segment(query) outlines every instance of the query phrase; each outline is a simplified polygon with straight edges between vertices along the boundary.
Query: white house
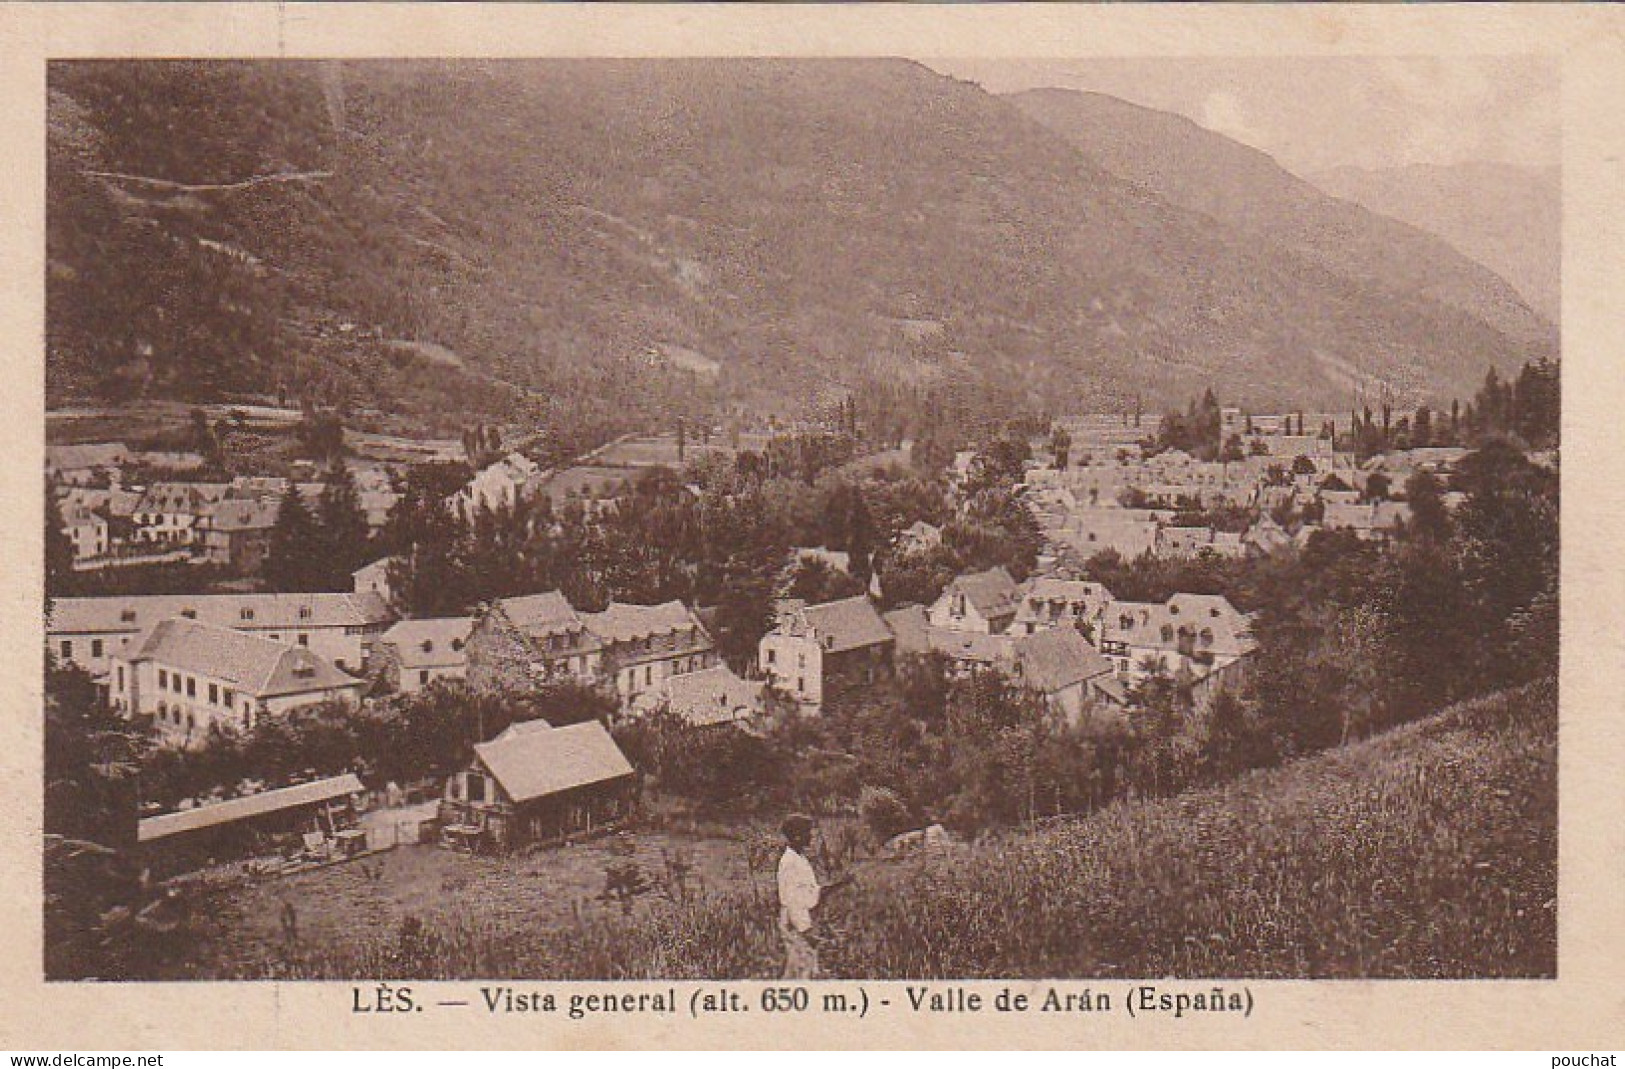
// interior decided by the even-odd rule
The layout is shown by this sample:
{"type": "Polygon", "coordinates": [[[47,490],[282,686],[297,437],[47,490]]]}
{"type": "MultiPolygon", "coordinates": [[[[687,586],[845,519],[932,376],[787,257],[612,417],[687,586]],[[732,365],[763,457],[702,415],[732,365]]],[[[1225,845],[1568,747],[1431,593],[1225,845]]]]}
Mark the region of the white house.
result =
{"type": "Polygon", "coordinates": [[[473,623],[472,616],[458,617],[414,619],[398,621],[376,639],[368,666],[370,674],[375,670],[400,693],[416,693],[438,679],[467,679],[466,646],[473,623]]]}
{"type": "Polygon", "coordinates": [[[952,580],[929,610],[929,621],[933,626],[947,630],[992,634],[1001,634],[1008,630],[1015,617],[1019,598],[1017,584],[1001,565],[982,572],[962,575],[952,580]]]}
{"type": "Polygon", "coordinates": [[[61,663],[73,663],[100,678],[107,674],[112,658],[132,648],[131,643],[152,625],[165,619],[186,619],[245,632],[277,642],[304,646],[343,669],[361,670],[367,648],[392,618],[386,605],[375,594],[289,593],[285,594],[150,595],[54,598],[46,628],[49,647],[61,663]]]}
{"type": "Polygon", "coordinates": [[[1011,631],[1016,634],[1029,635],[1054,627],[1064,625],[1074,629],[1081,622],[1093,625],[1101,610],[1114,599],[1112,592],[1097,582],[1046,577],[1039,577],[1030,580],[1020,594],[1020,601],[1011,631]]]}
{"type": "Polygon", "coordinates": [[[522,454],[515,452],[491,464],[474,475],[468,484],[451,498],[450,505],[455,512],[466,519],[482,510],[493,511],[512,508],[520,502],[534,496],[544,479],[545,473],[537,464],[522,454]]]}
{"type": "Polygon", "coordinates": [[[126,652],[113,659],[109,690],[111,705],[128,716],[151,716],[165,740],[183,745],[198,745],[206,739],[211,723],[239,730],[252,729],[262,718],[321,701],[358,701],[364,684],[304,647],[184,619],[159,620],[126,652]]]}
{"type": "Polygon", "coordinates": [[[859,595],[826,603],[792,608],[759,643],[758,666],[773,686],[807,707],[816,710],[837,687],[873,681],[892,667],[894,635],[866,595],[859,595]]]}
{"type": "Polygon", "coordinates": [[[1147,677],[1149,664],[1169,675],[1199,679],[1242,658],[1256,647],[1250,632],[1251,617],[1238,611],[1224,596],[1182,593],[1171,596],[1166,603],[1112,602],[1104,609],[1096,642],[1101,652],[1113,660],[1119,679],[1131,683],[1147,677]]]}

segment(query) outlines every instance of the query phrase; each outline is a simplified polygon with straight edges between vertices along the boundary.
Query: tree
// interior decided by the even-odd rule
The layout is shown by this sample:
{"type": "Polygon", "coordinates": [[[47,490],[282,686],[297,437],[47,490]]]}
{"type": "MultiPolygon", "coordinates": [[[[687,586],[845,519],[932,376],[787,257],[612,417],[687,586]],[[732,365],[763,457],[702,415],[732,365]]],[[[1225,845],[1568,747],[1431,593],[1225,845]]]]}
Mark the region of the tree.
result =
{"type": "Polygon", "coordinates": [[[367,560],[369,549],[369,529],[353,476],[343,461],[339,459],[329,470],[323,490],[319,498],[316,517],[320,528],[320,562],[326,574],[326,587],[330,589],[348,589],[353,572],[367,560]]]}
{"type": "Polygon", "coordinates": [[[269,549],[264,566],[264,577],[271,590],[279,592],[317,591],[324,588],[328,577],[323,555],[325,549],[321,533],[296,484],[290,481],[281,501],[276,521],[271,530],[269,549]]]}
{"type": "MultiPolygon", "coordinates": [[[[65,523],[56,494],[51,484],[46,484],[44,505],[45,591],[47,598],[65,595],[69,590],[73,576],[74,546],[65,529],[65,523]]],[[[46,609],[50,608],[48,599],[46,609]]]]}

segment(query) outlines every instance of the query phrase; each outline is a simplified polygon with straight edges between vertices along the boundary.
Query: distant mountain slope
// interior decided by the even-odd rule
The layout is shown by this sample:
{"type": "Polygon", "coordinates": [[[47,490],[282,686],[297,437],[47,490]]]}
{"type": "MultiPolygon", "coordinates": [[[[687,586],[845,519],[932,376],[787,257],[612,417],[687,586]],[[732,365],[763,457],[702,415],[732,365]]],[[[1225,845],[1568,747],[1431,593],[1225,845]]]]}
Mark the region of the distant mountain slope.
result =
{"type": "Polygon", "coordinates": [[[1464,394],[1492,362],[1506,368],[1551,350],[1552,340],[1525,312],[1356,275],[1119,179],[1011,103],[907,61],[738,60],[404,63],[70,63],[51,67],[47,388],[54,399],[89,393],[193,397],[288,386],[445,420],[464,408],[520,408],[540,418],[625,428],[722,399],[785,405],[828,386],[961,380],[989,401],[1087,407],[1141,391],[1158,404],[1218,383],[1228,397],[1259,404],[1346,400],[1352,376],[1375,374],[1413,393],[1464,394]],[[684,366],[660,355],[694,353],[684,366]]]}
{"type": "MultiPolygon", "coordinates": [[[[1206,129],[1181,116],[1135,105],[1104,94],[1041,88],[1008,97],[1030,115],[1069,139],[1107,172],[1147,188],[1175,204],[1199,212],[1303,254],[1338,274],[1400,293],[1424,295],[1483,319],[1514,338],[1535,343],[1551,343],[1554,320],[1534,311],[1508,281],[1463,254],[1414,216],[1387,217],[1376,202],[1362,206],[1340,200],[1285,170],[1264,153],[1206,129]]],[[[1530,219],[1531,227],[1551,223],[1551,218],[1530,219]]]]}
{"type": "Polygon", "coordinates": [[[1553,322],[1560,318],[1561,206],[1560,170],[1495,163],[1468,163],[1453,165],[1418,165],[1378,170],[1344,167],[1305,176],[1329,193],[1436,234],[1511,282],[1536,310],[1553,322]]]}

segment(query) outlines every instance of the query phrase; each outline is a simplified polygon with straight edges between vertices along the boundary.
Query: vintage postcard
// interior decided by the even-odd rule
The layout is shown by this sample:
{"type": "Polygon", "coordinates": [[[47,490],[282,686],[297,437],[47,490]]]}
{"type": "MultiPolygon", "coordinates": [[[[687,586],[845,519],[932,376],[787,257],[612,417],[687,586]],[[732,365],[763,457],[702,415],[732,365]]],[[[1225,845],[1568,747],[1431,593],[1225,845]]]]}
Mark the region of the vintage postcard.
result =
{"type": "Polygon", "coordinates": [[[859,1046],[1616,1048],[1625,1042],[1620,696],[1619,255],[1625,15],[1597,8],[382,6],[31,6],[0,12],[6,35],[6,469],[4,987],[0,1043],[17,1048],[859,1046]]]}

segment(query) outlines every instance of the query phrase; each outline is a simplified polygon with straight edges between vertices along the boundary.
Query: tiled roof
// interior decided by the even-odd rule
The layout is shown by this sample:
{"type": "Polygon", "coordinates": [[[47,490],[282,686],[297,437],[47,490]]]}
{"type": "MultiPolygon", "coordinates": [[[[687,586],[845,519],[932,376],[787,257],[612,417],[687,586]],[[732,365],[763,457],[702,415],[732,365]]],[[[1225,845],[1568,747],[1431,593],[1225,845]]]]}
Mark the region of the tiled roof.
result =
{"type": "Polygon", "coordinates": [[[674,600],[657,605],[641,605],[611,602],[604,611],[580,613],[580,619],[591,633],[605,643],[623,643],[636,641],[646,637],[700,627],[699,622],[682,602],[674,600]]]}
{"type": "Polygon", "coordinates": [[[516,804],[584,786],[632,776],[635,771],[600,722],[590,721],[565,727],[506,733],[497,739],[474,747],[479,759],[516,804]]]}
{"type": "Polygon", "coordinates": [[[1250,618],[1239,612],[1223,595],[1174,594],[1166,603],[1113,602],[1107,606],[1102,618],[1101,641],[1118,641],[1137,647],[1178,650],[1182,628],[1194,636],[1193,651],[1226,656],[1241,656],[1255,648],[1249,631],[1250,618]],[[1166,626],[1169,637],[1162,637],[1166,626]]]}
{"type": "Polygon", "coordinates": [[[656,702],[663,702],[668,709],[691,725],[700,726],[732,722],[749,716],[760,710],[763,683],[742,680],[725,666],[719,665],[705,670],[671,676],[665,680],[656,696],[656,702]]]}
{"type": "Polygon", "coordinates": [[[866,595],[857,596],[805,607],[794,614],[792,628],[804,627],[813,632],[820,646],[827,652],[838,653],[892,641],[893,635],[866,595]]]}
{"type": "Polygon", "coordinates": [[[910,605],[883,614],[883,620],[895,637],[897,649],[902,652],[922,654],[931,650],[928,616],[923,606],[910,605]]]}
{"type": "Polygon", "coordinates": [[[401,664],[405,668],[453,667],[466,664],[467,656],[465,647],[473,622],[470,616],[401,620],[379,636],[378,643],[392,645],[401,664]]]}
{"type": "Polygon", "coordinates": [[[1113,664],[1092,646],[1073,627],[1057,627],[1015,640],[1014,655],[1022,681],[1046,693],[1054,693],[1113,670],[1113,664]]]}
{"type": "Polygon", "coordinates": [[[176,668],[233,683],[240,690],[256,698],[307,693],[357,685],[358,681],[304,647],[277,642],[225,627],[218,627],[181,619],[159,620],[126,659],[133,662],[150,660],[167,667],[176,668]]]}
{"type": "Polygon", "coordinates": [[[275,594],[152,595],[54,598],[48,626],[49,633],[129,633],[139,631],[161,620],[184,617],[189,611],[201,622],[238,629],[270,629],[376,625],[391,618],[385,602],[374,593],[279,593],[275,594]]]}
{"type": "Polygon", "coordinates": [[[533,637],[561,631],[574,630],[583,627],[583,621],[559,591],[549,591],[543,593],[501,599],[498,604],[506,616],[521,630],[533,637]]]}
{"type": "Polygon", "coordinates": [[[996,566],[983,572],[966,574],[956,577],[950,585],[951,589],[963,594],[984,618],[1011,614],[1015,610],[1018,593],[1016,583],[1003,566],[996,566]]]}

